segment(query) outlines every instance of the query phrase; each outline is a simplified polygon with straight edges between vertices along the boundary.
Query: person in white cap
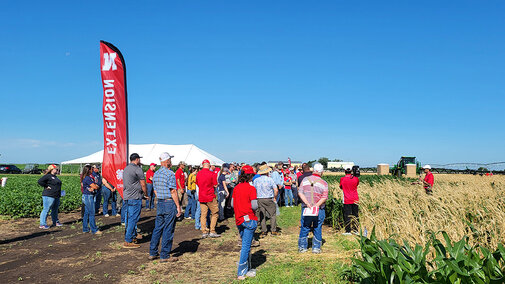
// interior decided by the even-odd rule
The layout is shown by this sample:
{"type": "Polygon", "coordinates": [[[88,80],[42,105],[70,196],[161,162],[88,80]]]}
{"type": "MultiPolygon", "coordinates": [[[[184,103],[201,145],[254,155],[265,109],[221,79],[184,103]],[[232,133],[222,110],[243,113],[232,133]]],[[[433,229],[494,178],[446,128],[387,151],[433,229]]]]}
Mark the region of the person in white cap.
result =
{"type": "Polygon", "coordinates": [[[322,227],[325,217],[325,203],[328,198],[328,183],[321,178],[324,169],[322,164],[316,163],[313,167],[313,171],[312,175],[305,177],[301,182],[298,193],[301,201],[302,201],[302,211],[300,231],[298,243],[298,248],[300,253],[307,252],[308,240],[308,232],[313,229],[312,253],[321,253],[322,237],[322,227]]]}
{"type": "Polygon", "coordinates": [[[176,222],[176,217],[181,216],[182,212],[177,191],[176,178],[174,172],[170,168],[172,164],[171,161],[172,156],[167,152],[163,152],[160,156],[160,169],[156,171],[153,177],[153,184],[154,190],[157,200],[157,212],[155,222],[155,227],[152,234],[150,246],[149,259],[153,260],[159,256],[160,258],[160,262],[173,262],[179,259],[176,257],[170,257],[170,252],[172,248],[173,239],[176,222]],[[158,248],[160,240],[162,238],[161,253],[158,255],[158,248]]]}
{"type": "Polygon", "coordinates": [[[425,173],[425,177],[423,181],[422,179],[423,186],[427,194],[431,195],[433,193],[434,177],[432,173],[431,172],[431,167],[430,165],[426,165],[422,167],[425,173]]]}

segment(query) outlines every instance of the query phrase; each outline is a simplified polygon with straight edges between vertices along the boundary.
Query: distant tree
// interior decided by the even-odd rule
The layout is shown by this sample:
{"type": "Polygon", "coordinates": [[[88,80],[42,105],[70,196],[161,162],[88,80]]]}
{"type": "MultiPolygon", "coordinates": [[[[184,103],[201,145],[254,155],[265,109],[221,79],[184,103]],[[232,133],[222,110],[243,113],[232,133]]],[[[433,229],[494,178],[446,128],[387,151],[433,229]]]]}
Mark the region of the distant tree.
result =
{"type": "Polygon", "coordinates": [[[486,168],[484,167],[480,167],[476,170],[479,171],[488,172],[490,171],[486,168]]]}
{"type": "Polygon", "coordinates": [[[322,164],[324,168],[327,168],[328,166],[329,159],[326,157],[322,157],[318,159],[318,162],[322,164]]]}
{"type": "Polygon", "coordinates": [[[331,162],[343,162],[343,160],[339,159],[335,159],[331,160],[331,162]]]}

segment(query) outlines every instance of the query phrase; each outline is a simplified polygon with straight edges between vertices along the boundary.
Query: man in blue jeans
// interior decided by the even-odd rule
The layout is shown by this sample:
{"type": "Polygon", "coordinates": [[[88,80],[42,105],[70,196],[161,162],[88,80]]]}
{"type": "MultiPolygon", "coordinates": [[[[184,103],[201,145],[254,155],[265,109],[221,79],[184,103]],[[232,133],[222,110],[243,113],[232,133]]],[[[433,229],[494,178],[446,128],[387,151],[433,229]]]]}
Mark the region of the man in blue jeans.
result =
{"type": "Polygon", "coordinates": [[[135,237],[140,240],[142,236],[136,232],[136,227],[140,216],[142,204],[142,198],[143,196],[147,198],[147,189],[144,174],[140,165],[140,156],[136,153],[130,154],[130,163],[125,168],[123,172],[123,182],[124,188],[123,192],[124,208],[121,209],[126,211],[126,218],[125,241],[122,248],[138,248],[141,246],[133,242],[135,237]]]}
{"type": "Polygon", "coordinates": [[[151,239],[149,254],[149,259],[153,260],[160,256],[160,262],[174,262],[179,259],[176,257],[170,257],[170,253],[172,248],[173,239],[176,222],[176,217],[181,216],[182,212],[178,196],[175,174],[170,170],[172,157],[167,152],[163,152],[160,156],[160,162],[161,166],[159,170],[154,173],[153,180],[153,184],[157,199],[157,213],[155,221],[155,227],[151,239]],[[160,255],[158,252],[158,248],[160,241],[162,238],[161,251],[160,255]]]}
{"type": "Polygon", "coordinates": [[[312,175],[306,177],[301,181],[298,192],[302,205],[301,226],[298,244],[299,252],[302,253],[307,252],[308,240],[308,234],[312,228],[313,232],[312,253],[321,253],[322,235],[322,227],[325,217],[325,203],[328,197],[328,183],[321,178],[323,171],[323,165],[317,162],[313,167],[314,170],[312,175]]]}

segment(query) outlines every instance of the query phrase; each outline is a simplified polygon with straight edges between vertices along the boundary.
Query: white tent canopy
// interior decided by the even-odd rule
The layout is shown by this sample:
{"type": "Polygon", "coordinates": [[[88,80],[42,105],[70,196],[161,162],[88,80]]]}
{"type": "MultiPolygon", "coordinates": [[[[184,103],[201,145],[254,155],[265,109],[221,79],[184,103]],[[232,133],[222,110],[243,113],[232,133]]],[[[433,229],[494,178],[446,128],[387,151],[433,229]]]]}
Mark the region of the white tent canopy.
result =
{"type": "MultiPolygon", "coordinates": [[[[154,163],[159,164],[159,157],[162,152],[167,152],[174,157],[171,164],[176,165],[181,161],[182,161],[189,165],[200,165],[204,159],[208,159],[212,164],[221,166],[224,162],[224,161],[205,151],[192,144],[182,145],[151,144],[138,144],[140,145],[129,144],[129,154],[138,153],[141,157],[141,164],[147,164],[154,163]]],[[[91,164],[102,163],[103,159],[103,150],[102,150],[90,155],[67,161],[62,162],[62,164],[91,164]]]]}

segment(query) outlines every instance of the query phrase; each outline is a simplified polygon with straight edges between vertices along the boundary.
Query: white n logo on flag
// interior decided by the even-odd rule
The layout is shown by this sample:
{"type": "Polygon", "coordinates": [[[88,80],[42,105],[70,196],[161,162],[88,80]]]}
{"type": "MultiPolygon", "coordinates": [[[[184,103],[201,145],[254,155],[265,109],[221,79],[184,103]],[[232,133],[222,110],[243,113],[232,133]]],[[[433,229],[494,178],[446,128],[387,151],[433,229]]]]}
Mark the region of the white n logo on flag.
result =
{"type": "Polygon", "coordinates": [[[117,54],[115,53],[104,53],[104,63],[102,67],[102,71],[110,71],[112,67],[112,70],[117,70],[117,65],[116,67],[115,61],[117,54]]]}

